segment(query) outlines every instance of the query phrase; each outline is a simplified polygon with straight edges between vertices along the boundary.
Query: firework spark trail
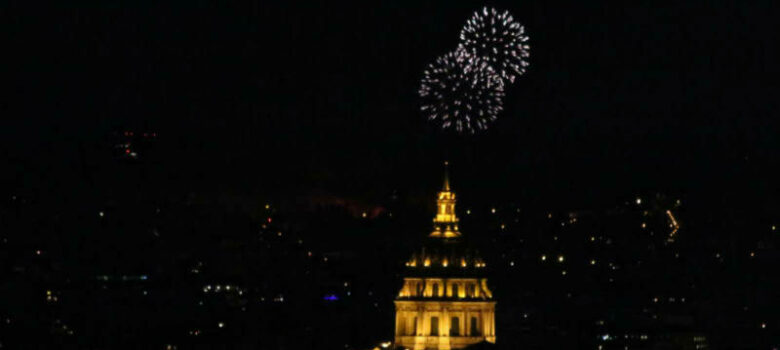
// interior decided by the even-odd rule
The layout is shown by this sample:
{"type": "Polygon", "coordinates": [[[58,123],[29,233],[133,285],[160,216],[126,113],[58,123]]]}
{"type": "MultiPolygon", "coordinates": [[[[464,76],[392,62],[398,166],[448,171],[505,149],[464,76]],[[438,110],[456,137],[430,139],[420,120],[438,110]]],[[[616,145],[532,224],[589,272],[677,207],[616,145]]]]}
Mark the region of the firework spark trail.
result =
{"type": "Polygon", "coordinates": [[[489,123],[495,120],[497,115],[503,108],[504,87],[503,82],[496,74],[491,67],[476,56],[471,56],[461,51],[454,51],[437,58],[435,62],[428,65],[420,85],[419,94],[423,101],[421,109],[427,116],[429,120],[440,122],[443,129],[453,128],[458,132],[466,131],[473,133],[477,130],[485,130],[489,123]]]}
{"type": "Polygon", "coordinates": [[[461,41],[457,49],[465,54],[460,57],[475,56],[488,63],[502,78],[512,83],[518,77],[524,74],[529,64],[527,60],[530,56],[530,47],[527,43],[529,38],[525,33],[524,27],[511,16],[508,11],[500,12],[494,8],[483,7],[482,11],[476,11],[468,21],[461,31],[460,36],[461,41]]]}

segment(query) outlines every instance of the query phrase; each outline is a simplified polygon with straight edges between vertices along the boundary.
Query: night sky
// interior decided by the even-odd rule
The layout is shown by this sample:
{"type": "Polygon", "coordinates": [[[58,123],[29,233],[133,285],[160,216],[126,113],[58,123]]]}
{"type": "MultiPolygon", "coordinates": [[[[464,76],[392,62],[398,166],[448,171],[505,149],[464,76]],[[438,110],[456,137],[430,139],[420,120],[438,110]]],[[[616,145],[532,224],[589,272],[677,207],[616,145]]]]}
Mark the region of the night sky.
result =
{"type": "Polygon", "coordinates": [[[146,183],[150,188],[242,193],[305,194],[316,190],[373,202],[393,192],[430,194],[440,181],[442,160],[452,161],[454,189],[473,201],[509,200],[572,207],[589,206],[647,190],[687,194],[731,193],[740,198],[771,200],[778,195],[778,71],[777,4],[773,2],[706,1],[618,3],[527,1],[495,2],[438,1],[328,2],[290,4],[279,2],[240,3],[192,1],[165,5],[158,2],[102,2],[68,9],[8,8],[2,13],[6,37],[4,47],[6,92],[2,104],[2,181],[10,191],[44,191],[61,195],[98,195],[109,185],[99,179],[104,162],[110,162],[110,134],[127,130],[159,132],[161,172],[146,183]],[[486,4],[508,9],[526,28],[532,49],[529,72],[508,89],[504,111],[488,131],[474,136],[442,133],[419,112],[418,85],[424,67],[438,56],[456,47],[460,28],[471,13],[486,4]]]}

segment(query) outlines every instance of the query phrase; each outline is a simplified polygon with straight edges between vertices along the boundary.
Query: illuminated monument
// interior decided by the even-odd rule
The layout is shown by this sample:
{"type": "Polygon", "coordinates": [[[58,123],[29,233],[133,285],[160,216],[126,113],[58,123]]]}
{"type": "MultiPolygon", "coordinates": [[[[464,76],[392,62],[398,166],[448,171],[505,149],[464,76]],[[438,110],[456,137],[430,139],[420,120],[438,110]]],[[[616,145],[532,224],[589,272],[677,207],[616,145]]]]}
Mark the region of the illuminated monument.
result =
{"type": "Polygon", "coordinates": [[[414,254],[407,263],[403,286],[395,302],[396,313],[395,340],[396,345],[416,350],[437,349],[458,349],[484,341],[495,343],[495,322],[494,318],[495,302],[484,275],[485,262],[474,251],[469,249],[462,241],[455,212],[455,195],[450,189],[449,180],[445,162],[445,173],[444,186],[437,199],[437,214],[433,221],[435,226],[422,249],[414,254]]]}

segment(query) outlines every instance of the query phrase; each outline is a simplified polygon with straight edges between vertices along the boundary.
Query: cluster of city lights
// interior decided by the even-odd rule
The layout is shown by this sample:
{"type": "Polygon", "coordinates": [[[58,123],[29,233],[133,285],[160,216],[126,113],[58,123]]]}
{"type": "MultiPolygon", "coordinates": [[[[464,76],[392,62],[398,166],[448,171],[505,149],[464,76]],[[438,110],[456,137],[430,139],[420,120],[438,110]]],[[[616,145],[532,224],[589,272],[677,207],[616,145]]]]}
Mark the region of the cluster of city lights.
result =
{"type": "Polygon", "coordinates": [[[227,285],[207,285],[202,288],[204,293],[220,293],[233,292],[239,295],[244,295],[245,290],[237,286],[227,285]]]}

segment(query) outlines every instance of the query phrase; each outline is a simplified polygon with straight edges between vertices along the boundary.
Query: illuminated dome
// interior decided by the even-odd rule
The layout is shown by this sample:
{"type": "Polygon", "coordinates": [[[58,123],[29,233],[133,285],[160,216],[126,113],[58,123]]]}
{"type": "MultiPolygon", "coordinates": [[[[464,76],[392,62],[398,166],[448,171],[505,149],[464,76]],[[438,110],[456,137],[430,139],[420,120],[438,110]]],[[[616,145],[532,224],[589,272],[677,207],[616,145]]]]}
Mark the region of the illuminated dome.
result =
{"type": "Polygon", "coordinates": [[[445,174],[444,185],[437,197],[437,213],[433,221],[433,231],[429,234],[423,247],[414,253],[405,263],[404,283],[395,301],[396,319],[395,345],[415,350],[437,349],[442,350],[460,349],[484,341],[495,343],[495,300],[485,277],[485,263],[476,250],[469,247],[464,241],[458,226],[458,219],[455,212],[455,195],[451,190],[445,162],[445,174]]]}

